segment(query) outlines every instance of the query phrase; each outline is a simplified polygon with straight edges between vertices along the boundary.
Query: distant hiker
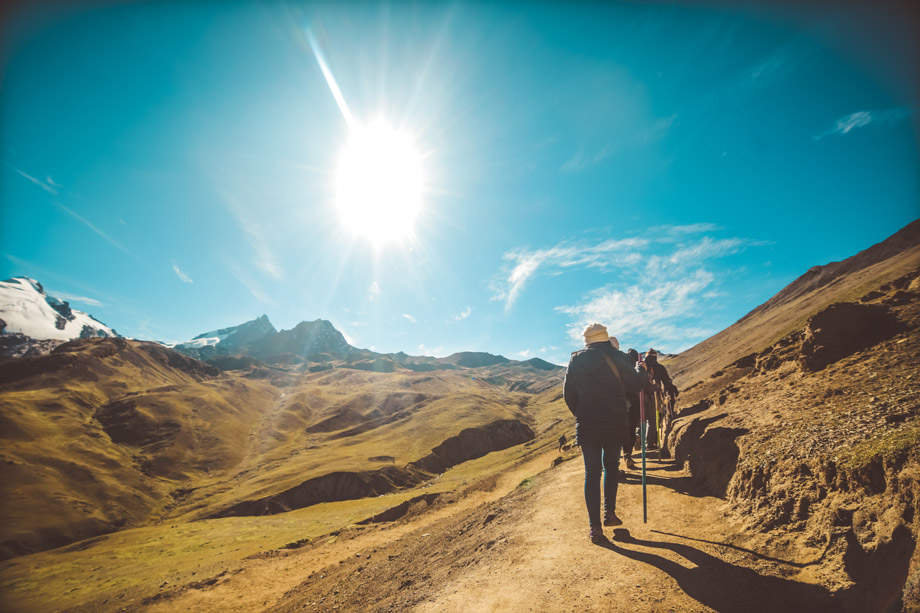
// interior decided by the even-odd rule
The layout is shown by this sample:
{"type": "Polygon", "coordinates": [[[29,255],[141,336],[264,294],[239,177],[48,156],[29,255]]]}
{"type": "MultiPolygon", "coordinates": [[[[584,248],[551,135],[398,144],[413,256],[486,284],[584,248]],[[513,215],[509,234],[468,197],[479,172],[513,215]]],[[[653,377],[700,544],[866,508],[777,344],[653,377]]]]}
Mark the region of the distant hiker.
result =
{"type": "MultiPolygon", "coordinates": [[[[625,393],[629,411],[627,433],[627,439],[623,454],[625,459],[626,467],[630,470],[638,469],[632,457],[632,455],[638,436],[637,431],[640,419],[640,406],[639,393],[635,392],[627,392],[625,393]]],[[[638,363],[639,355],[637,349],[631,348],[626,353],[634,367],[638,363]]]]}
{"type": "Polygon", "coordinates": [[[558,441],[559,445],[559,451],[562,451],[567,441],[565,436],[564,434],[559,437],[558,441]]]}
{"type": "Polygon", "coordinates": [[[647,393],[648,406],[659,406],[658,424],[656,424],[656,416],[654,411],[647,411],[646,417],[648,424],[647,447],[652,448],[659,446],[659,428],[663,434],[667,431],[671,416],[663,395],[667,394],[672,400],[677,397],[678,391],[671,380],[666,368],[657,361],[657,352],[651,347],[646,353],[644,358],[647,366],[649,375],[655,388],[655,392],[647,393]],[[656,392],[658,396],[658,405],[655,404],[655,396],[656,392]]]}
{"type": "Polygon", "coordinates": [[[628,414],[625,392],[636,393],[644,387],[646,377],[637,373],[629,358],[611,343],[605,326],[596,323],[588,326],[583,332],[586,348],[573,353],[567,368],[564,384],[564,401],[576,420],[576,444],[581,446],[585,468],[584,494],[589,520],[589,537],[594,544],[604,542],[600,507],[601,499],[600,482],[603,471],[604,514],[603,525],[615,526],[623,523],[615,514],[620,450],[626,442],[628,414]]]}
{"type": "Polygon", "coordinates": [[[678,390],[674,385],[664,365],[658,363],[656,350],[650,348],[645,357],[645,360],[649,367],[653,378],[657,382],[661,382],[663,386],[664,392],[676,398],[678,395],[678,390]]]}

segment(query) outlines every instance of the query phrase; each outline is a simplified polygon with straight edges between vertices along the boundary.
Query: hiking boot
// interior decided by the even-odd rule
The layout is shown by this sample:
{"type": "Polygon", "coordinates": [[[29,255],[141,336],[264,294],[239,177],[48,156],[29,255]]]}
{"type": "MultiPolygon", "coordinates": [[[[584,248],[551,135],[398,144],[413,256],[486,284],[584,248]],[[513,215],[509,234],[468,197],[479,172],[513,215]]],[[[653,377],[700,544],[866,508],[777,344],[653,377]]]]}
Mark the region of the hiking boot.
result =
{"type": "Polygon", "coordinates": [[[625,465],[626,463],[626,468],[630,470],[637,470],[637,466],[634,460],[630,457],[629,456],[626,460],[625,465]]]}
{"type": "Polygon", "coordinates": [[[623,524],[622,520],[613,512],[607,512],[604,517],[603,526],[618,526],[623,524]]]}
{"type": "Polygon", "coordinates": [[[590,541],[594,544],[600,544],[606,542],[606,538],[601,527],[591,527],[589,531],[589,537],[590,541]]]}

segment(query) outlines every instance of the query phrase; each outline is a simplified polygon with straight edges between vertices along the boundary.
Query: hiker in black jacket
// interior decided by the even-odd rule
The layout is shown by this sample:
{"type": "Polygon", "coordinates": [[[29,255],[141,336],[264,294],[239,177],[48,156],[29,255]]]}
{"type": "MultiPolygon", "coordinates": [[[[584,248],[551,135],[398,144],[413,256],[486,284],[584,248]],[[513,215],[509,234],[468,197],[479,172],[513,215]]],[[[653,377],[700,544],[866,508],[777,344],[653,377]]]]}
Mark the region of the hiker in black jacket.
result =
{"type": "MultiPolygon", "coordinates": [[[[645,353],[645,361],[655,389],[660,385],[664,393],[676,399],[678,391],[672,381],[665,367],[657,361],[657,351],[651,348],[645,353]]],[[[656,418],[653,409],[645,411],[648,423],[647,436],[647,448],[657,448],[659,444],[657,427],[655,422],[656,418]]],[[[665,422],[672,416],[664,414],[664,408],[663,403],[661,407],[662,413],[659,418],[662,422],[663,430],[665,422]]],[[[651,390],[647,396],[647,407],[654,406],[653,393],[651,390]]]]}
{"type": "Polygon", "coordinates": [[[564,401],[576,420],[576,443],[581,447],[585,468],[584,495],[589,518],[589,538],[596,544],[604,541],[600,510],[600,483],[602,470],[604,475],[604,512],[603,525],[615,526],[623,523],[615,514],[620,450],[626,442],[628,411],[625,392],[640,392],[648,379],[638,372],[627,356],[612,345],[605,326],[594,323],[583,331],[586,348],[572,354],[565,376],[564,387],[564,401]]]}

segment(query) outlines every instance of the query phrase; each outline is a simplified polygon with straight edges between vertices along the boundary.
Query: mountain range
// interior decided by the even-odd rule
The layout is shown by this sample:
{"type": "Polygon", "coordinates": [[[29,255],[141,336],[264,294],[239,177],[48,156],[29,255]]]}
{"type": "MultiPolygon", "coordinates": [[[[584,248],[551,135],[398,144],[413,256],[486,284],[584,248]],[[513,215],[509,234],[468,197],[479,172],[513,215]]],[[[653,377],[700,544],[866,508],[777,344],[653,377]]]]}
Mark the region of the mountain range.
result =
{"type": "MultiPolygon", "coordinates": [[[[184,355],[198,359],[224,370],[259,369],[263,372],[268,368],[280,366],[314,372],[340,367],[381,372],[393,372],[399,369],[421,372],[495,366],[506,366],[500,371],[507,373],[516,366],[546,371],[561,370],[558,366],[537,358],[519,361],[483,352],[460,352],[441,358],[426,356],[411,356],[403,352],[383,354],[351,346],[342,334],[327,320],[302,321],[291,330],[277,330],[265,314],[257,318],[241,324],[202,333],[187,341],[167,346],[184,355]]],[[[85,313],[71,309],[67,302],[46,294],[40,282],[26,277],[19,277],[0,282],[0,357],[21,357],[46,353],[66,341],[94,337],[118,337],[117,332],[85,313]]]]}

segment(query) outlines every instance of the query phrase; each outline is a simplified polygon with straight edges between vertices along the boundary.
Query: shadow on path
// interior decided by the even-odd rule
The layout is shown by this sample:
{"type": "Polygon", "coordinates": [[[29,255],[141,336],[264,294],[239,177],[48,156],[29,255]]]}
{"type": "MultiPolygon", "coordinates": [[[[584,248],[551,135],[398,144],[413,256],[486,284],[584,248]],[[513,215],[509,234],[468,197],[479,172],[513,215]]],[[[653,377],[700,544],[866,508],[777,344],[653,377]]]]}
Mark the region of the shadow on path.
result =
{"type": "Polygon", "coordinates": [[[741,566],[735,566],[693,547],[684,544],[636,539],[625,529],[615,529],[613,541],[600,545],[615,553],[657,568],[673,577],[683,591],[701,604],[723,613],[775,612],[782,607],[794,607],[789,610],[816,612],[853,611],[853,603],[844,601],[845,594],[835,595],[823,587],[782,578],[763,575],[754,570],[741,566]],[[651,548],[666,549],[679,555],[695,566],[689,568],[659,555],[625,548],[618,543],[651,548]]]}
{"type": "MultiPolygon", "coordinates": [[[[673,477],[665,475],[647,474],[646,479],[647,485],[661,486],[672,490],[678,493],[694,497],[717,497],[712,495],[700,481],[691,476],[675,476],[673,477]]],[[[625,483],[634,484],[641,484],[641,469],[633,471],[627,471],[625,483]]],[[[661,469],[656,468],[656,472],[661,469]]]]}
{"type": "Polygon", "coordinates": [[[824,551],[817,559],[807,562],[794,562],[765,555],[750,549],[727,543],[696,538],[652,529],[651,532],[667,536],[704,543],[721,547],[733,549],[750,555],[760,559],[797,568],[803,568],[818,564],[824,559],[829,547],[826,547],[824,551]]]}

